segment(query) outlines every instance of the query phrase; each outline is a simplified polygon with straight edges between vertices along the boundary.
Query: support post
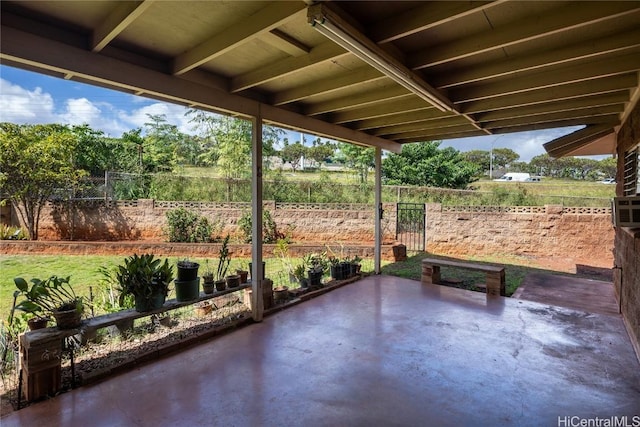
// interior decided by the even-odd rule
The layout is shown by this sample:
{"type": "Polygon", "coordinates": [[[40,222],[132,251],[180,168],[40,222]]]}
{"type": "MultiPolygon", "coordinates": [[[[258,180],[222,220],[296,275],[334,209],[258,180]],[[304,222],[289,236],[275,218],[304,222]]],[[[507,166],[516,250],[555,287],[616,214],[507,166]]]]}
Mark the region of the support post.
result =
{"type": "Polygon", "coordinates": [[[383,214],[381,194],[382,187],[381,182],[381,148],[377,147],[375,149],[375,193],[374,197],[375,203],[375,226],[374,237],[375,241],[374,256],[374,270],[375,274],[381,274],[381,257],[382,231],[381,222],[383,214]]]}
{"type": "Polygon", "coordinates": [[[258,115],[252,118],[252,269],[251,273],[252,291],[252,314],[253,320],[258,322],[262,321],[263,315],[263,277],[262,254],[262,219],[263,215],[262,154],[262,119],[260,109],[258,109],[258,115]]]}

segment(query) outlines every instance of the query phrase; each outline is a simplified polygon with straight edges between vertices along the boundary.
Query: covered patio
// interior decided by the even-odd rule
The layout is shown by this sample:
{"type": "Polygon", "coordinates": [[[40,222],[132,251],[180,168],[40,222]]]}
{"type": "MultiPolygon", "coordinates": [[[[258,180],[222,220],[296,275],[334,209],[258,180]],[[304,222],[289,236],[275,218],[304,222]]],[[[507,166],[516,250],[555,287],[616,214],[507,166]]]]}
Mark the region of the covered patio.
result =
{"type": "Polygon", "coordinates": [[[454,425],[526,426],[557,425],[564,417],[603,418],[640,415],[640,369],[620,316],[596,314],[503,297],[488,298],[485,294],[387,276],[372,276],[270,316],[257,323],[93,385],[82,387],[11,414],[2,420],[2,426],[112,426],[116,425],[165,426],[253,425],[257,426],[454,425]]]}
{"type": "MultiPolygon", "coordinates": [[[[574,126],[582,129],[544,145],[552,156],[623,153],[638,143],[640,53],[640,2],[491,1],[471,2],[310,2],[296,1],[196,2],[148,1],[40,2],[2,1],[0,59],[4,64],[253,121],[253,217],[262,217],[262,122],[370,147],[376,149],[376,272],[380,272],[380,169],[382,150],[399,152],[406,143],[574,126]],[[621,144],[618,133],[622,127],[629,140],[621,144]]],[[[632,342],[619,315],[602,315],[476,293],[382,276],[370,277],[262,320],[262,280],[253,282],[254,325],[128,373],[65,394],[14,413],[2,420],[2,425],[558,425],[558,417],[604,417],[640,414],[640,371],[632,344],[637,345],[639,333],[638,235],[619,230],[616,239],[618,264],[624,266],[625,284],[616,276],[617,292],[626,294],[622,307],[632,342]]],[[[262,278],[261,224],[253,221],[253,277],[262,278]]],[[[618,194],[622,195],[620,166],[618,194]]]]}

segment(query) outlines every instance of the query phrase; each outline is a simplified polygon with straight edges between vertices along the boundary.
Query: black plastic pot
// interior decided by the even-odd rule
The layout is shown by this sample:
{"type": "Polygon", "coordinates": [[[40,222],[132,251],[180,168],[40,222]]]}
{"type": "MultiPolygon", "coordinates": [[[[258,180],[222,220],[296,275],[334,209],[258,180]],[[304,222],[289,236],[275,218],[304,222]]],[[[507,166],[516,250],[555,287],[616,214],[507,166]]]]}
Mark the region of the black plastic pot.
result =
{"type": "Polygon", "coordinates": [[[198,275],[199,264],[194,262],[178,262],[177,267],[177,276],[176,281],[185,282],[195,280],[197,279],[198,275]]]}
{"type": "Polygon", "coordinates": [[[194,300],[199,297],[199,292],[200,280],[197,276],[195,280],[183,281],[175,280],[175,286],[176,300],[179,302],[185,302],[194,300]]]}

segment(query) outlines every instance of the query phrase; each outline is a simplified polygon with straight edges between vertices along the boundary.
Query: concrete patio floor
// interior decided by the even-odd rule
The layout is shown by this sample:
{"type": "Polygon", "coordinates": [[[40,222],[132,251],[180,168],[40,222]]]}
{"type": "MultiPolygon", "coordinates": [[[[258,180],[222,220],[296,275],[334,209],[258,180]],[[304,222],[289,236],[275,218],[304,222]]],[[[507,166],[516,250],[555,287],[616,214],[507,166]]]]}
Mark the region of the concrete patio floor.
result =
{"type": "Polygon", "coordinates": [[[488,300],[484,294],[386,276],[372,276],[266,318],[261,322],[96,384],[86,386],[10,414],[1,420],[2,426],[327,426],[415,426],[480,425],[557,426],[559,417],[583,417],[640,416],[640,368],[620,316],[594,314],[522,300],[498,297],[488,300]]]}

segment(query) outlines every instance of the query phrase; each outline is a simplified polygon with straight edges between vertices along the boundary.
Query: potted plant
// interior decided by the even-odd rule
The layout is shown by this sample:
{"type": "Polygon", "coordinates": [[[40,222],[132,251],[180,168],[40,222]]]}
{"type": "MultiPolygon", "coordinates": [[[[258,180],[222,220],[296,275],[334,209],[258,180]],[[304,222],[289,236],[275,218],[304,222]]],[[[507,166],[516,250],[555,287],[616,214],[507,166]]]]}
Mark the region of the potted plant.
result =
{"type": "Polygon", "coordinates": [[[84,311],[84,301],[82,297],[76,295],[69,282],[70,276],[63,278],[54,275],[44,280],[35,278],[31,280],[32,285],[30,289],[26,280],[22,278],[15,278],[14,281],[19,292],[25,299],[18,304],[16,308],[36,315],[41,318],[44,318],[38,313],[50,313],[56,320],[57,326],[61,329],[71,329],[79,326],[81,322],[81,317],[84,311]]]}
{"type": "Polygon", "coordinates": [[[175,281],[175,286],[176,300],[180,302],[186,302],[196,300],[199,296],[199,284],[200,280],[197,274],[198,274],[199,264],[185,259],[177,262],[177,266],[178,268],[177,277],[175,281]]]}
{"type": "Polygon", "coordinates": [[[14,278],[14,282],[19,290],[14,291],[14,302],[21,295],[23,295],[25,299],[18,304],[15,308],[33,316],[27,319],[27,323],[29,330],[33,330],[46,328],[50,319],[50,317],[45,314],[40,306],[35,302],[34,293],[30,291],[36,287],[32,285],[32,289],[28,289],[28,285],[24,291],[19,289],[25,287],[22,281],[25,279],[19,278],[14,278]]]}
{"type": "Polygon", "coordinates": [[[308,273],[309,285],[311,287],[316,287],[321,286],[321,280],[324,273],[326,269],[327,263],[325,254],[310,254],[303,258],[308,268],[307,275],[308,273]]]}
{"type": "Polygon", "coordinates": [[[210,268],[209,263],[209,259],[204,262],[206,263],[205,272],[203,275],[203,290],[205,294],[211,294],[215,291],[214,275],[214,271],[210,268]]]}
{"type": "Polygon", "coordinates": [[[177,262],[177,276],[176,280],[183,282],[189,281],[196,280],[198,276],[199,263],[191,261],[187,258],[184,259],[177,262]]]}
{"type": "Polygon", "coordinates": [[[331,277],[335,280],[340,280],[344,279],[343,267],[339,259],[340,258],[338,258],[334,256],[329,258],[330,266],[330,271],[331,277]]]}
{"type": "Polygon", "coordinates": [[[273,288],[274,302],[283,302],[287,300],[288,298],[288,287],[286,286],[280,286],[273,288]]]}
{"type": "Polygon", "coordinates": [[[139,256],[136,254],[125,259],[124,265],[118,266],[116,273],[116,279],[120,288],[120,298],[122,305],[128,295],[133,295],[135,302],[135,307],[137,311],[142,312],[151,311],[160,308],[164,303],[169,290],[169,284],[173,279],[173,268],[166,258],[163,263],[159,258],[154,258],[153,254],[146,254],[139,256]]]}
{"type": "Polygon", "coordinates": [[[246,267],[246,264],[243,263],[239,269],[236,269],[236,274],[240,276],[240,282],[243,284],[248,282],[248,276],[249,272],[246,267]]]}
{"type": "Polygon", "coordinates": [[[222,245],[219,251],[218,268],[217,267],[215,286],[216,286],[216,290],[221,291],[226,288],[226,275],[231,260],[228,245],[229,240],[230,236],[228,234],[223,241],[222,245]]]}
{"type": "Polygon", "coordinates": [[[308,287],[308,280],[306,276],[306,268],[304,263],[303,263],[296,265],[293,269],[293,275],[295,279],[299,282],[302,288],[304,288],[308,287]]]}

